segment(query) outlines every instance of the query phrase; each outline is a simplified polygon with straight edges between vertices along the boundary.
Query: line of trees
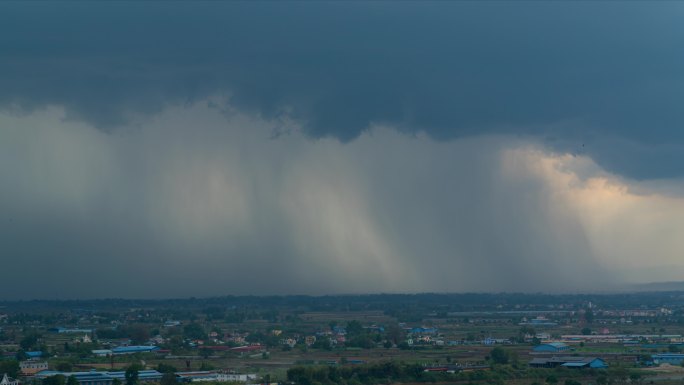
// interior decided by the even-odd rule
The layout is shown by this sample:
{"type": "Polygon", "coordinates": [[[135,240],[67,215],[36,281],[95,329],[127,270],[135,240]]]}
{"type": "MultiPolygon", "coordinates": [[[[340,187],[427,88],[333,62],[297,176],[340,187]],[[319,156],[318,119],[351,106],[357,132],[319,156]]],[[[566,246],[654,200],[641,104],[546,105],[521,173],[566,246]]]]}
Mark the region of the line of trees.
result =
{"type": "Polygon", "coordinates": [[[299,385],[329,385],[336,384],[353,385],[398,382],[411,382],[420,381],[430,373],[424,373],[424,367],[417,364],[407,364],[390,362],[376,364],[347,367],[328,366],[312,367],[305,367],[301,366],[292,368],[287,371],[287,380],[299,385]]]}

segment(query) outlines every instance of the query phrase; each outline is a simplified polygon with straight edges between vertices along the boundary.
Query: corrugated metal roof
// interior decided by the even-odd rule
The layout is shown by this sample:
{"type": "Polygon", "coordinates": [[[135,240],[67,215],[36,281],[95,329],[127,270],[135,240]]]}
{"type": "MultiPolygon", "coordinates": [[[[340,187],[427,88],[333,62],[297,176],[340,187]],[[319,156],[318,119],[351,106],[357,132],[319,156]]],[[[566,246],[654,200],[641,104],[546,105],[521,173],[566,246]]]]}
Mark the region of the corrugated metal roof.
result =
{"type": "Polygon", "coordinates": [[[156,350],[160,349],[156,346],[151,345],[147,346],[142,345],[144,346],[122,346],[111,349],[113,353],[118,353],[139,352],[143,352],[156,350]]]}
{"type": "Polygon", "coordinates": [[[589,363],[585,362],[569,362],[561,365],[561,366],[568,367],[581,367],[589,365],[589,363]]]}

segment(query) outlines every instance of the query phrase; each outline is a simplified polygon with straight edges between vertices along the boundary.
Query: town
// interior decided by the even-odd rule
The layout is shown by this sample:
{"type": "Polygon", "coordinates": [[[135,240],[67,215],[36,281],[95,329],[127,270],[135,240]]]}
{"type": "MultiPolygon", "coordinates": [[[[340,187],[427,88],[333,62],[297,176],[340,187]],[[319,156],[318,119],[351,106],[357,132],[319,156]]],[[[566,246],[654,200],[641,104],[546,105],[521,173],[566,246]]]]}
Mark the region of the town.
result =
{"type": "Polygon", "coordinates": [[[684,377],[684,293],[678,292],[617,295],[448,294],[252,297],[227,297],[200,299],[154,300],[41,301],[3,302],[0,315],[2,359],[0,365],[3,385],[33,384],[56,385],[105,385],[149,383],[171,384],[189,382],[260,384],[265,383],[326,384],[407,383],[426,382],[476,384],[540,384],[679,383],[684,377]]]}

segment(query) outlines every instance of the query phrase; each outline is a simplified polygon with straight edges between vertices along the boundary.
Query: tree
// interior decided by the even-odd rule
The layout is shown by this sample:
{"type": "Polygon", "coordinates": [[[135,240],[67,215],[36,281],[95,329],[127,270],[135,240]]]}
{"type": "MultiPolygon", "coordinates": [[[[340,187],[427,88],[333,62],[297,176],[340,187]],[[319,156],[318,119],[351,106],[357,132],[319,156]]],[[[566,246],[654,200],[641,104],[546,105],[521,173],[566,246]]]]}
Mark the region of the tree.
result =
{"type": "Polygon", "coordinates": [[[533,337],[533,339],[536,335],[536,333],[535,329],[529,326],[525,325],[520,328],[518,334],[518,341],[522,343],[523,342],[525,341],[525,336],[528,335],[533,337]]]}
{"type": "Polygon", "coordinates": [[[20,372],[20,368],[19,364],[17,360],[0,360],[0,373],[5,373],[10,377],[16,378],[20,372]]]}
{"type": "Polygon", "coordinates": [[[557,377],[553,375],[548,375],[545,381],[548,384],[556,384],[558,381],[557,377]]]}
{"type": "Polygon", "coordinates": [[[138,364],[134,364],[130,366],[126,369],[125,375],[126,385],[136,385],[138,381],[139,375],[139,371],[141,368],[138,364]]]}
{"type": "Polygon", "coordinates": [[[400,326],[396,324],[392,324],[387,328],[386,333],[386,338],[394,344],[397,345],[404,341],[406,337],[406,333],[400,326]]]}
{"type": "Polygon", "coordinates": [[[362,324],[358,321],[356,320],[352,320],[347,323],[347,325],[346,330],[349,335],[355,335],[360,334],[363,332],[363,328],[362,324]]]}
{"type": "Polygon", "coordinates": [[[640,373],[634,372],[629,375],[630,381],[630,383],[640,383],[642,380],[642,376],[640,373]]]}
{"type": "Polygon", "coordinates": [[[77,379],[72,375],[70,376],[68,376],[66,381],[66,385],[79,385],[79,383],[77,379]]]}
{"type": "Polygon", "coordinates": [[[66,379],[64,375],[59,374],[57,375],[51,376],[46,378],[42,380],[43,385],[65,385],[66,381],[66,379]]]}
{"type": "Polygon", "coordinates": [[[210,357],[212,354],[213,353],[212,350],[204,347],[199,350],[199,355],[202,357],[206,359],[210,357]]]}
{"type": "Polygon", "coordinates": [[[34,348],[37,344],[40,337],[40,335],[36,333],[32,333],[27,335],[20,341],[20,347],[24,350],[30,350],[34,348]]]}
{"type": "Polygon", "coordinates": [[[591,335],[591,329],[587,327],[586,327],[582,329],[581,332],[584,335],[591,335]]]}
{"type": "Polygon", "coordinates": [[[628,372],[626,368],[622,366],[611,366],[608,370],[609,374],[615,379],[616,379],[621,382],[626,382],[626,381],[628,377],[628,372]]]}
{"type": "Polygon", "coordinates": [[[171,372],[168,372],[163,374],[160,381],[160,385],[176,385],[177,383],[177,379],[175,374],[171,372]]]}
{"type": "Polygon", "coordinates": [[[649,354],[639,354],[638,357],[638,361],[642,363],[646,363],[651,361],[653,360],[651,355],[649,354]]]}
{"type": "Polygon", "coordinates": [[[332,349],[331,344],[331,339],[326,336],[322,336],[318,338],[317,338],[315,342],[312,344],[312,348],[319,349],[330,350],[332,349]]]}
{"type": "Polygon", "coordinates": [[[147,342],[150,338],[150,331],[145,325],[137,324],[129,326],[126,330],[127,337],[131,339],[134,344],[143,344],[147,342]]]}
{"type": "Polygon", "coordinates": [[[351,338],[346,341],[346,346],[351,347],[357,347],[365,349],[369,349],[374,348],[375,344],[373,340],[369,335],[365,334],[361,334],[351,338]]]}
{"type": "Polygon", "coordinates": [[[508,351],[500,347],[495,347],[490,353],[490,357],[493,362],[497,364],[506,364],[509,362],[510,354],[508,351]]]}
{"type": "Polygon", "coordinates": [[[195,339],[202,339],[206,338],[206,334],[204,328],[199,324],[194,322],[184,326],[184,335],[186,338],[195,339]]]}
{"type": "Polygon", "coordinates": [[[185,345],[183,338],[179,335],[172,335],[168,340],[166,344],[166,346],[170,348],[174,352],[179,350],[183,348],[185,345]]]}
{"type": "Polygon", "coordinates": [[[206,315],[208,320],[219,320],[225,318],[225,309],[217,306],[212,306],[205,309],[204,308],[204,312],[206,315]]]}
{"type": "Polygon", "coordinates": [[[571,379],[566,379],[564,383],[566,385],[581,385],[581,383],[575,380],[571,379]]]}
{"type": "Polygon", "coordinates": [[[157,371],[158,371],[161,373],[175,373],[177,370],[175,366],[169,364],[163,363],[159,363],[157,367],[157,371]]]}
{"type": "Polygon", "coordinates": [[[56,369],[59,371],[64,372],[71,372],[72,370],[72,364],[68,362],[60,362],[56,365],[56,369]]]}
{"type": "Polygon", "coordinates": [[[16,354],[14,358],[18,361],[23,361],[27,359],[28,359],[28,355],[26,353],[23,349],[19,349],[16,354]]]}

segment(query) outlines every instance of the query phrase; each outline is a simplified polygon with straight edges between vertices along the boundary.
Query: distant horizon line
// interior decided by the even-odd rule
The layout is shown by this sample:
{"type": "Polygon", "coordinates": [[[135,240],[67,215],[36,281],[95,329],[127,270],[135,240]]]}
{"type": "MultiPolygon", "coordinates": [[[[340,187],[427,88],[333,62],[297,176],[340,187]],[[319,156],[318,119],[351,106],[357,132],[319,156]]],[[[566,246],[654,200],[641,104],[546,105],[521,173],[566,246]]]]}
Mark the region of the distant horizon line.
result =
{"type": "Polygon", "coordinates": [[[629,284],[622,289],[583,291],[548,292],[538,291],[455,291],[439,292],[435,291],[415,292],[377,292],[353,293],[299,294],[295,293],[285,294],[228,294],[199,296],[193,295],[185,297],[115,297],[48,298],[12,299],[0,299],[0,303],[56,302],[118,301],[145,301],[149,302],[160,301],[177,301],[210,300],[233,298],[289,298],[302,297],[306,298],[347,297],[396,296],[404,296],[439,295],[447,296],[486,295],[511,295],[534,296],[604,296],[645,293],[663,293],[684,292],[684,281],[664,281],[656,282],[629,284]]]}

